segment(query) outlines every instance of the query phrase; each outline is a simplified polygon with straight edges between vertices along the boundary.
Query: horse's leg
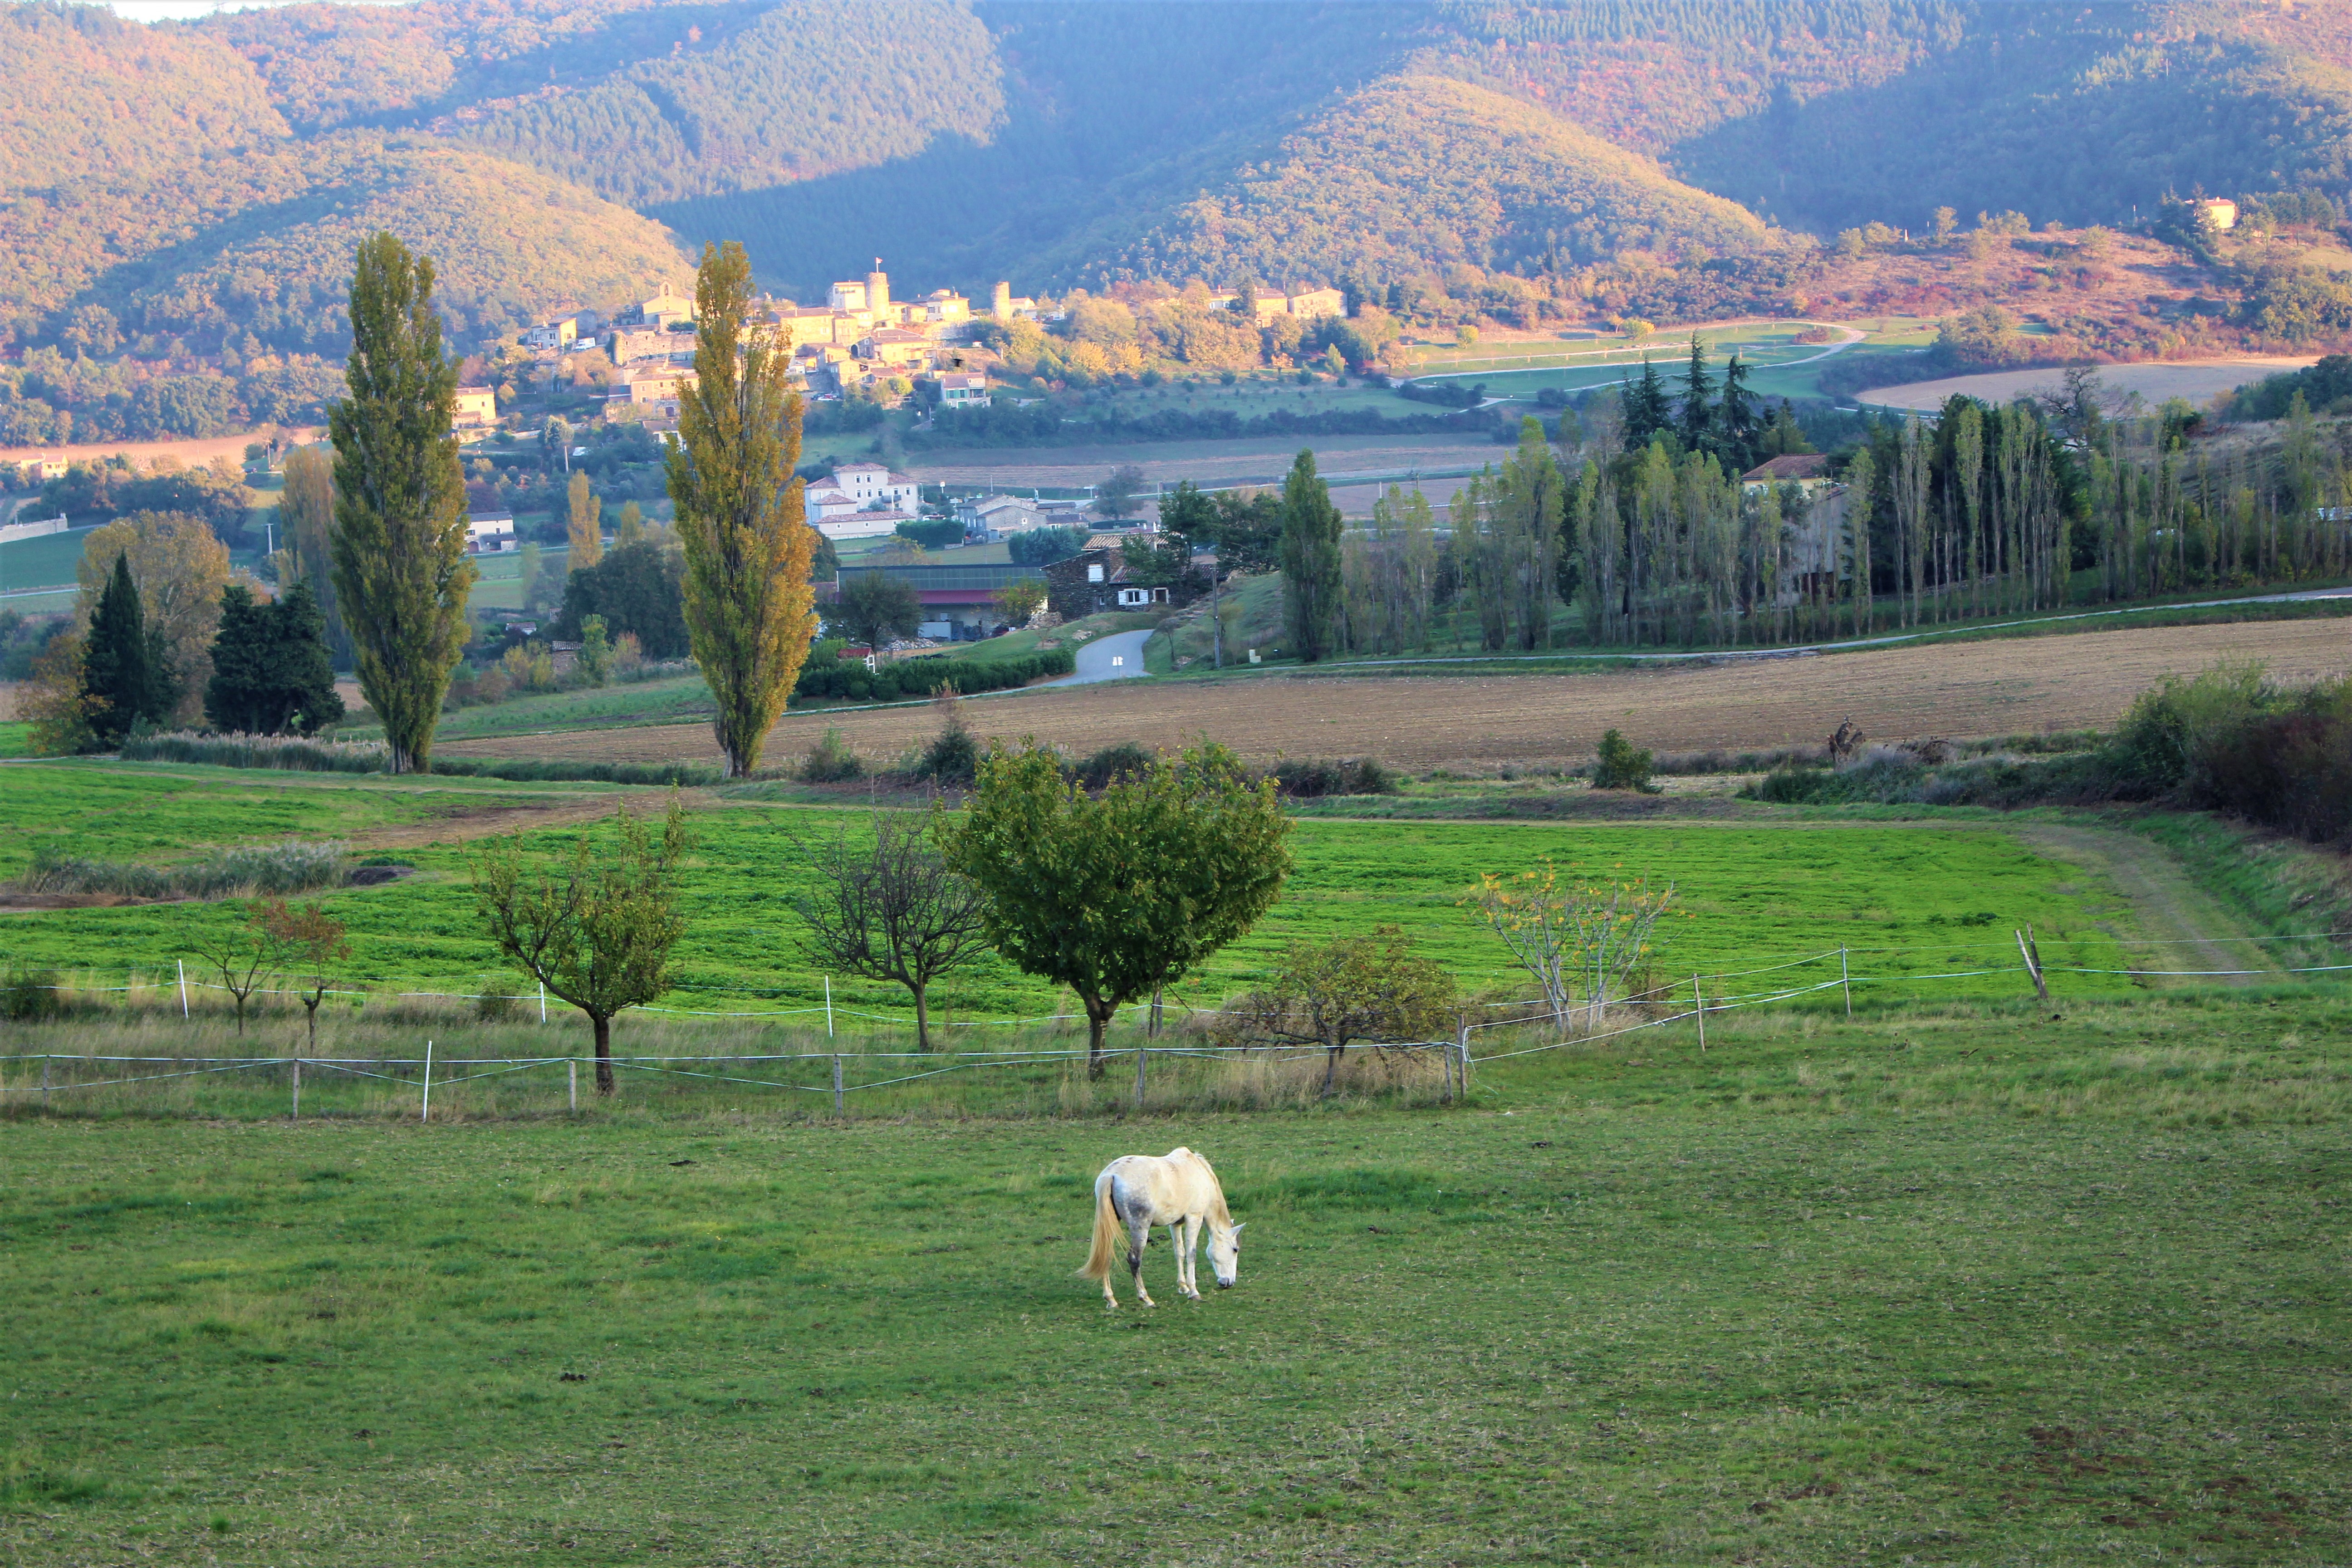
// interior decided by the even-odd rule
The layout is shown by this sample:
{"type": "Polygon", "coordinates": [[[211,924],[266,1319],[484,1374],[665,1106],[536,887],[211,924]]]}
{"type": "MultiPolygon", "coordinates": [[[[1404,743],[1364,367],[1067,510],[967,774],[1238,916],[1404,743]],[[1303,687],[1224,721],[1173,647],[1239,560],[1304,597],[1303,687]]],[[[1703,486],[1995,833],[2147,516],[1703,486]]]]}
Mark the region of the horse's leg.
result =
{"type": "Polygon", "coordinates": [[[1148,1243],[1150,1223],[1148,1208],[1129,1219],[1130,1244],[1129,1255],[1133,1289],[1140,1304],[1150,1307],[1156,1306],[1144,1284],[1143,1270],[1143,1255],[1148,1243]]]}
{"type": "Polygon", "coordinates": [[[1186,1215],[1182,1222],[1183,1237],[1181,1248],[1182,1270],[1185,1294],[1192,1300],[1197,1301],[1201,1300],[1197,1280],[1197,1258],[1203,1221],[1201,1215],[1186,1215]]]}

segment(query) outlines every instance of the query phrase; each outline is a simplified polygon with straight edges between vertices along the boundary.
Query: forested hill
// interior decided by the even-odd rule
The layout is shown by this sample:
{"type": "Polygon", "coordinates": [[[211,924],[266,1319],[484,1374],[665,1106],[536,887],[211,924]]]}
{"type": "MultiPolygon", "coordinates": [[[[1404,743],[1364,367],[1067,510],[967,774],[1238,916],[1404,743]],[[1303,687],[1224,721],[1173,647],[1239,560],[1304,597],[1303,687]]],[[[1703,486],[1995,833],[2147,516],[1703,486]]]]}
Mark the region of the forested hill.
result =
{"type": "MultiPolygon", "coordinates": [[[[278,374],[280,388],[323,385],[343,347],[338,305],[356,235],[378,224],[433,250],[461,334],[514,327],[564,306],[614,307],[678,276],[702,240],[742,238],[767,286],[803,298],[881,257],[908,285],[982,290],[1001,277],[1034,294],[1157,278],[1400,283],[1457,265],[1558,281],[1557,298],[1634,294],[1735,307],[1739,278],[1770,277],[1842,229],[1921,232],[1944,205],[1999,222],[2133,224],[2172,190],[2264,196],[2273,213],[2335,213],[2352,196],[2352,0],[423,0],[404,5],[300,4],[141,28],[96,7],[36,0],[0,12],[0,351],[80,355],[89,411],[152,406],[299,407],[306,397],[140,399],[142,377],[278,374]]],[[[2350,281],[2281,277],[2255,282],[2292,304],[2276,321],[2351,330],[2350,281]]],[[[53,433],[14,372],[0,377],[0,445],[53,433]]]]}

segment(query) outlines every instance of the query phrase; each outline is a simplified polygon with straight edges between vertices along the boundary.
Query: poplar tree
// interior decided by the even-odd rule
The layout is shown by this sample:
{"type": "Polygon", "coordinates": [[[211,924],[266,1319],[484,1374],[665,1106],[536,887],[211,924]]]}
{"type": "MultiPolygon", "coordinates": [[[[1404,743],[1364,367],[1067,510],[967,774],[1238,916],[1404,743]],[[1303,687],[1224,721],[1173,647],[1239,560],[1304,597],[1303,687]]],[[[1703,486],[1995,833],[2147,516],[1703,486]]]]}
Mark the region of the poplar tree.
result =
{"type": "Polygon", "coordinates": [[[816,626],[810,575],[815,534],[804,521],[803,483],[793,474],[800,458],[803,403],[788,385],[789,343],[754,327],[751,271],[744,248],[731,240],[722,247],[706,246],[697,278],[696,383],[681,394],[678,437],[670,445],[667,476],[685,561],[684,602],[692,649],[718,705],[712,724],[730,777],[749,774],[798,677],[816,626]]]}
{"type": "Polygon", "coordinates": [[[336,453],[332,579],[335,601],[352,645],[358,685],[384,726],[392,773],[429,772],[431,745],[446,688],[466,640],[465,606],[477,571],[466,555],[466,493],[452,421],[457,367],[443,353],[440,321],[432,305],[434,266],[388,233],[377,232],[361,243],[350,297],[353,347],[345,371],[350,395],[331,407],[329,426],[336,453]]]}
{"type": "Polygon", "coordinates": [[[1278,563],[1284,578],[1286,617],[1292,646],[1302,659],[1315,662],[1336,648],[1344,592],[1344,579],[1340,546],[1342,520],[1316,468],[1313,450],[1301,450],[1284,483],[1278,563]]]}
{"type": "Polygon", "coordinates": [[[331,542],[334,519],[333,459],[328,449],[314,446],[298,447],[288,454],[283,468],[284,481],[278,502],[282,531],[296,576],[311,584],[327,628],[329,649],[339,650],[344,646],[344,634],[333,595],[331,542]]]}
{"type": "Polygon", "coordinates": [[[602,554],[601,526],[601,500],[593,494],[588,476],[583,470],[572,474],[568,488],[568,568],[574,571],[597,565],[602,554]]]}

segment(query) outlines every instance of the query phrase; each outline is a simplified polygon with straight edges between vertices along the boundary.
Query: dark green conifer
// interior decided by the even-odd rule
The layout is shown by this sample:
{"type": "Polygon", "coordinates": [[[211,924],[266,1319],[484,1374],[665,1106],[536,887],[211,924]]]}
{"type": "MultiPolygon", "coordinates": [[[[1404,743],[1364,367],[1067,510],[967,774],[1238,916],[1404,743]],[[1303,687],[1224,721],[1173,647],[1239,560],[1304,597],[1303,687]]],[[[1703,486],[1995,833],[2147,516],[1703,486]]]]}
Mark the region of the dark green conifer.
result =
{"type": "Polygon", "coordinates": [[[141,597],[125,553],[119,553],[116,565],[93,614],[83,658],[83,690],[89,702],[88,721],[92,733],[105,745],[117,745],[140,720],[156,723],[167,716],[177,695],[159,631],[146,626],[141,597]]]}

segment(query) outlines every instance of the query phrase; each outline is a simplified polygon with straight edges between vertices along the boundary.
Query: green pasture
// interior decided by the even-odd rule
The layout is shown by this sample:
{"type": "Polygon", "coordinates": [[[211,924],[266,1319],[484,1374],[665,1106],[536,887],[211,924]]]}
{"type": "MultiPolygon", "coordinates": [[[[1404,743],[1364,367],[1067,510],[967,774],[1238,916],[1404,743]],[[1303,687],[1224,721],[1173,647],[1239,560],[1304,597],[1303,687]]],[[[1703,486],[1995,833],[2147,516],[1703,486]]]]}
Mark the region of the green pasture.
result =
{"type": "MultiPolygon", "coordinates": [[[[1852,971],[1890,995],[2010,996],[2021,986],[2011,931],[2032,923],[2048,964],[2124,968],[2135,929],[2129,902],[2097,877],[2032,849],[1996,825],[1957,819],[1934,825],[1828,820],[1787,826],[1690,821],[1631,825],[1314,820],[1296,824],[1297,872],[1276,910],[1184,987],[1181,1001],[1208,1003],[1264,978],[1287,944],[1398,923],[1471,991],[1521,991],[1525,984],[1498,942],[1469,920],[1459,902],[1482,873],[1517,874],[1551,860],[1565,876],[1675,882],[1685,915],[1662,928],[1654,980],[1710,973],[1717,995],[1834,979],[1837,960],[1744,979],[1743,972],[1850,947],[1852,971]],[[1990,971],[1932,982],[1904,977],[1990,971]]],[[[490,781],[249,773],[173,764],[12,763],[5,775],[16,832],[0,850],[0,875],[15,873],[41,841],[83,857],[163,861],[218,844],[353,835],[498,807],[626,795],[645,811],[658,809],[662,792],[595,786],[519,786],[490,781]]],[[[824,996],[824,976],[797,951],[793,899],[811,887],[806,863],[815,843],[863,823],[860,812],[762,804],[757,784],[719,792],[718,806],[693,814],[699,847],[685,880],[688,929],[671,1002],[687,1007],[806,1007],[824,996]]],[[[373,986],[469,991],[508,976],[478,929],[465,845],[440,844],[398,851],[417,873],[391,885],[326,895],[353,933],[349,977],[373,986]]],[[[0,961],[85,972],[168,973],[203,931],[241,918],[235,904],[38,910],[0,921],[0,961]]],[[[937,1002],[948,1016],[967,1019],[1052,1014],[1062,999],[992,957],[940,984],[937,1002]]],[[[836,977],[833,994],[846,1006],[899,1014],[902,991],[836,977]]],[[[2074,994],[2109,994],[2127,987],[2114,976],[2066,976],[2074,994]]],[[[553,850],[576,829],[524,831],[528,847],[553,850]]]]}
{"type": "Polygon", "coordinates": [[[1956,1008],[1871,1019],[1727,1020],[1701,1058],[1687,1038],[1491,1066],[1466,1107],[1181,1116],[854,1121],[593,1108],[575,1120],[237,1121],[11,1115],[0,1231],[9,1265],[12,1352],[0,1376],[0,1549],[13,1563],[1028,1563],[1990,1564],[2152,1561],[2312,1567],[2352,1559],[2341,1223],[2352,1014],[2342,1005],[2168,997],[2068,1011],[1956,1008]],[[1181,1301],[1163,1237],[1146,1258],[1157,1307],[1106,1312],[1080,1262],[1093,1173],[1111,1156],[1181,1143],[1210,1155],[1246,1229],[1236,1290],[1181,1301]]]}
{"type": "MultiPolygon", "coordinates": [[[[58,533],[0,543],[0,593],[14,594],[22,590],[39,587],[62,587],[70,591],[78,583],[77,569],[87,540],[95,528],[76,528],[58,533]]],[[[20,600],[0,600],[0,608],[25,606],[20,600]]],[[[39,513],[37,507],[25,521],[39,513]]]]}

